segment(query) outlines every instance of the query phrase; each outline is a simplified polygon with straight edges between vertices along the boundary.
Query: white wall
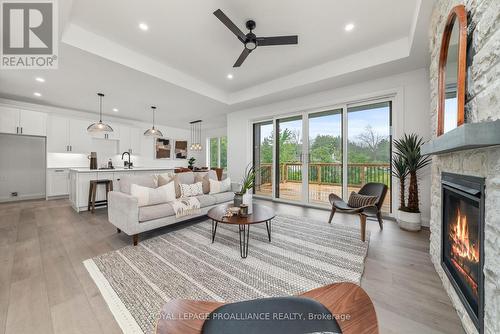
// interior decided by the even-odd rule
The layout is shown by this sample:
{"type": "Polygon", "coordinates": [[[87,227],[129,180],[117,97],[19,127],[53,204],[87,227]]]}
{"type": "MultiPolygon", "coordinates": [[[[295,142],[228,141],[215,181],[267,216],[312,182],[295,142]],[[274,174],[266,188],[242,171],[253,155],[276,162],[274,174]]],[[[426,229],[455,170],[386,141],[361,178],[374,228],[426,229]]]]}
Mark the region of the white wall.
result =
{"type": "MultiPolygon", "coordinates": [[[[429,78],[428,69],[421,69],[392,76],[313,94],[272,104],[236,111],[227,115],[228,155],[228,168],[230,177],[236,179],[241,177],[245,168],[252,160],[252,125],[254,121],[269,119],[276,116],[305,111],[311,111],[337,105],[390,95],[394,95],[393,112],[393,133],[396,139],[404,133],[416,132],[426,139],[430,139],[429,116],[429,78]]],[[[428,225],[430,214],[430,170],[424,170],[421,175],[420,185],[421,211],[424,225],[428,225]]],[[[399,201],[399,195],[397,191],[393,191],[393,208],[397,208],[399,201]]],[[[397,188],[397,183],[393,181],[393,190],[397,188]]]]}
{"type": "Polygon", "coordinates": [[[46,164],[45,155],[45,138],[39,137],[0,134],[0,201],[27,199],[45,197],[45,168],[46,164]],[[11,197],[11,192],[18,192],[18,197],[11,197]]]}

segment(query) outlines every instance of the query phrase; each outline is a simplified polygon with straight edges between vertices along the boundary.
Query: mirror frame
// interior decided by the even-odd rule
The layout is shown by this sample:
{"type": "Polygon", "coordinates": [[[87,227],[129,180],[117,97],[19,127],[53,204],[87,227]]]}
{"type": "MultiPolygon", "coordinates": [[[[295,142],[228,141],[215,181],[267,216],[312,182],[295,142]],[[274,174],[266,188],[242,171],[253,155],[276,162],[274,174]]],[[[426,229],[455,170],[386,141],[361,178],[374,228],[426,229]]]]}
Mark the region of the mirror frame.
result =
{"type": "Polygon", "coordinates": [[[453,28],[455,23],[459,25],[459,33],[458,58],[457,62],[458,66],[457,79],[457,127],[463,125],[465,116],[464,112],[465,100],[466,70],[467,35],[467,12],[464,5],[456,5],[451,11],[448,16],[442,38],[439,61],[438,74],[438,119],[437,136],[444,134],[445,96],[445,74],[449,43],[453,28]]]}

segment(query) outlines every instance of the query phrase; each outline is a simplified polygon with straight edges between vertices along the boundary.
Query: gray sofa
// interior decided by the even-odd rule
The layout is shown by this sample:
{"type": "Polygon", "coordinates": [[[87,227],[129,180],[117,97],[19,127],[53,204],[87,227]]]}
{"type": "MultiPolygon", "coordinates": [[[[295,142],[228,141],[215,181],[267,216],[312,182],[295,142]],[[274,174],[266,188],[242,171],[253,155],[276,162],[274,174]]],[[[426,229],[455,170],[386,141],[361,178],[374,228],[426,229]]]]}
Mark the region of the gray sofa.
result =
{"type": "MultiPolygon", "coordinates": [[[[212,195],[208,194],[209,190],[209,178],[217,181],[217,177],[214,171],[195,173],[191,172],[175,174],[174,179],[177,197],[180,196],[179,184],[191,184],[195,182],[202,181],[203,185],[204,194],[195,197],[200,201],[201,209],[198,214],[177,218],[171,203],[164,203],[155,205],[139,207],[137,198],[130,195],[130,185],[133,184],[154,188],[158,186],[158,175],[153,175],[129,176],[122,178],[119,182],[119,189],[112,191],[108,194],[108,221],[116,227],[119,234],[122,231],[128,235],[133,236],[133,243],[137,246],[139,233],[192,219],[193,218],[206,215],[209,209],[217,205],[233,201],[234,195],[233,190],[212,195]]],[[[233,189],[237,185],[232,185],[233,189]]]]}

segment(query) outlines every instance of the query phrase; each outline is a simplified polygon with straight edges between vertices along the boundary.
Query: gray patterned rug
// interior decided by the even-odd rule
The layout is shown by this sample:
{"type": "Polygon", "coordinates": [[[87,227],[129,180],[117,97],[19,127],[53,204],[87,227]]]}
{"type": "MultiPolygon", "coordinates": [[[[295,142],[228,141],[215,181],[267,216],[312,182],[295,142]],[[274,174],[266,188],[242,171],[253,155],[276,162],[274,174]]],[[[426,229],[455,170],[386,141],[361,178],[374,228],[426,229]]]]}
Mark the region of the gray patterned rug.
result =
{"type": "Polygon", "coordinates": [[[130,246],[84,261],[85,266],[94,280],[124,333],[153,333],[161,306],[167,301],[176,298],[225,301],[230,302],[264,297],[293,295],[331,283],[345,281],[360,283],[369,242],[361,243],[359,228],[314,221],[307,218],[277,216],[273,221],[272,232],[272,243],[268,242],[265,224],[251,225],[248,259],[240,258],[238,227],[219,224],[215,244],[210,243],[211,224],[209,220],[138,243],[137,247],[130,246]]]}

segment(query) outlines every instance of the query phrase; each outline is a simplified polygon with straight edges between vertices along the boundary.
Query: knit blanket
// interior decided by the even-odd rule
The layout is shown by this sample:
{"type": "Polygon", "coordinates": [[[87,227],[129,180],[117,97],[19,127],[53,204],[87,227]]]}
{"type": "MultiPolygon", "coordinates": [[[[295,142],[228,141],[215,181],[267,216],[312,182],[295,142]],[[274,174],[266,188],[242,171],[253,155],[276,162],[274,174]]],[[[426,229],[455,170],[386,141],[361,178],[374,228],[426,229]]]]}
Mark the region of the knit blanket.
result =
{"type": "Polygon", "coordinates": [[[199,213],[201,205],[198,199],[194,197],[183,197],[185,198],[180,198],[172,202],[171,203],[177,218],[199,213]]]}

